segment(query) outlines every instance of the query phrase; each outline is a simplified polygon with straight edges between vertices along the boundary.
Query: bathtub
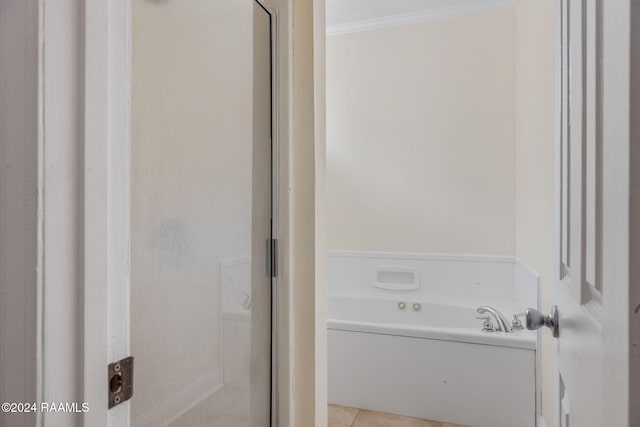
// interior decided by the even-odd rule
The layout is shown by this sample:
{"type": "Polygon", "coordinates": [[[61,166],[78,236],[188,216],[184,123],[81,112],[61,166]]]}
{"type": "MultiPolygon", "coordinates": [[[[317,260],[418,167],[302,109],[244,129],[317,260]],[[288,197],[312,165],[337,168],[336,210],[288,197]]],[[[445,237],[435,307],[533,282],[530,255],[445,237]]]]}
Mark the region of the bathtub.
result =
{"type": "Polygon", "coordinates": [[[468,257],[419,254],[393,254],[332,252],[329,257],[328,342],[328,382],[330,403],[478,427],[534,427],[536,423],[536,332],[523,330],[512,333],[482,331],[482,320],[477,319],[476,307],[489,304],[501,311],[508,319],[528,306],[537,306],[537,276],[520,271],[518,261],[509,257],[468,257]],[[380,272],[394,272],[385,283],[380,284],[380,272]],[[535,288],[535,294],[531,289],[517,290],[518,286],[535,288]]]}

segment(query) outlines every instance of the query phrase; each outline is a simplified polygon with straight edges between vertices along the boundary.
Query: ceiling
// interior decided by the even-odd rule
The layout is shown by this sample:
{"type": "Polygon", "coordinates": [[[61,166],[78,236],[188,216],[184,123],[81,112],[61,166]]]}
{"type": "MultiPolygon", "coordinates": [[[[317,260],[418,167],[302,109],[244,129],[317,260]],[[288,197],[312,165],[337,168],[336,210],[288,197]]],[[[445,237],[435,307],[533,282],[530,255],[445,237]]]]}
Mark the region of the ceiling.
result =
{"type": "Polygon", "coordinates": [[[451,16],[456,16],[490,10],[505,8],[514,6],[516,0],[326,0],[327,35],[333,35],[413,23],[451,16]]]}

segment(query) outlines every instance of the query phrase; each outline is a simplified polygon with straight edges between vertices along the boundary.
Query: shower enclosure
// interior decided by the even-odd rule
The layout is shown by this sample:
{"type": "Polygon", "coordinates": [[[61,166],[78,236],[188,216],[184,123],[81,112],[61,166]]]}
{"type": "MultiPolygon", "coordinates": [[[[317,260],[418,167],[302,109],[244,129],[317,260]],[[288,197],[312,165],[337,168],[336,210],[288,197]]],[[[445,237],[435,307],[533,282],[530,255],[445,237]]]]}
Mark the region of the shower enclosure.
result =
{"type": "Polygon", "coordinates": [[[131,353],[135,358],[135,392],[130,404],[132,426],[248,426],[270,426],[272,418],[272,327],[274,271],[273,252],[274,185],[273,40],[275,15],[259,0],[134,0],[132,14],[131,256],[131,353]]]}

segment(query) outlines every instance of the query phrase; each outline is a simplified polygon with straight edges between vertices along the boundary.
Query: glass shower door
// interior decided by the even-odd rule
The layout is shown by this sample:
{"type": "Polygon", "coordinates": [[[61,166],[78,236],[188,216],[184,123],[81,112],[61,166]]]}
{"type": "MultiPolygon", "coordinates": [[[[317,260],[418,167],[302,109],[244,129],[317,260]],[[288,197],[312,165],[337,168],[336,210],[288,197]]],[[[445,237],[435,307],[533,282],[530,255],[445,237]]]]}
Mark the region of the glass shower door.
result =
{"type": "Polygon", "coordinates": [[[271,359],[272,279],[271,264],[272,184],[272,16],[255,0],[133,0],[132,41],[131,347],[135,362],[135,389],[130,408],[133,427],[268,426],[271,420],[271,359]]]}

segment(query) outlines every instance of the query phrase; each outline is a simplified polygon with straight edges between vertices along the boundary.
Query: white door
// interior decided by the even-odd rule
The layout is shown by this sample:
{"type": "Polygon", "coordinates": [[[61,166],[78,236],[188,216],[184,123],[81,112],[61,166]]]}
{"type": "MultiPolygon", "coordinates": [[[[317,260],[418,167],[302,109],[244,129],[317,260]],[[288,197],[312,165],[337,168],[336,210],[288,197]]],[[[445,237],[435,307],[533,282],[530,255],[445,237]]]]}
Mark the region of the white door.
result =
{"type": "Polygon", "coordinates": [[[278,221],[274,188],[278,175],[274,164],[277,146],[275,64],[276,12],[262,0],[123,1],[87,5],[87,122],[86,177],[85,266],[84,317],[84,399],[92,409],[84,415],[84,426],[187,427],[204,425],[267,426],[274,424],[273,327],[276,276],[274,251],[278,221]],[[105,41],[103,25],[109,25],[109,39],[105,41]]]}
{"type": "Polygon", "coordinates": [[[629,425],[628,303],[629,159],[628,85],[629,55],[628,47],[629,29],[629,1],[612,2],[601,0],[561,0],[559,7],[559,28],[561,36],[559,93],[560,107],[558,179],[559,212],[558,271],[554,293],[558,314],[556,400],[557,418],[554,424],[564,427],[620,427],[629,425]]]}

